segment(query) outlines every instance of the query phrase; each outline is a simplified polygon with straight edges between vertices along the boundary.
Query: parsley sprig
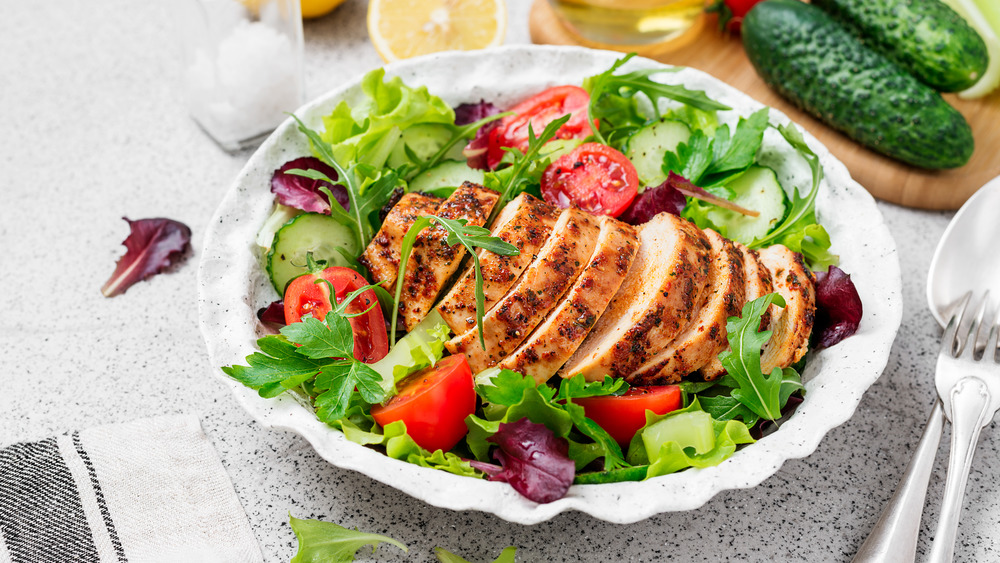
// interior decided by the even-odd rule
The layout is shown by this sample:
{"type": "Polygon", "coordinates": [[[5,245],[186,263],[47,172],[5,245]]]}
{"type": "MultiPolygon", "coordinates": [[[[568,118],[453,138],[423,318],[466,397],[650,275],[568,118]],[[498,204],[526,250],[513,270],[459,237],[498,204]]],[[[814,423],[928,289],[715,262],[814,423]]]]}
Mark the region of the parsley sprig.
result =
{"type": "Polygon", "coordinates": [[[367,312],[347,313],[347,308],[360,294],[374,286],[365,286],[348,295],[328,313],[323,321],[307,315],[300,322],[290,324],[282,328],[279,335],[269,335],[257,340],[259,351],[246,357],[247,364],[222,367],[223,372],[258,392],[263,397],[269,398],[312,381],[308,394],[314,401],[318,419],[328,423],[344,418],[355,389],[368,404],[380,403],[387,397],[382,376],[367,364],[353,357],[354,343],[353,334],[349,319],[367,312]]]}
{"type": "Polygon", "coordinates": [[[483,320],[485,305],[482,274],[478,255],[474,248],[481,248],[500,255],[514,256],[520,253],[517,247],[491,235],[489,230],[483,227],[468,225],[466,219],[453,220],[431,215],[418,218],[404,235],[400,252],[399,270],[397,277],[393,305],[390,342],[395,342],[395,337],[399,308],[399,303],[409,258],[420,232],[434,224],[440,225],[447,233],[446,243],[450,246],[461,244],[468,252],[474,264],[477,329],[481,346],[485,350],[483,330],[483,320]]]}

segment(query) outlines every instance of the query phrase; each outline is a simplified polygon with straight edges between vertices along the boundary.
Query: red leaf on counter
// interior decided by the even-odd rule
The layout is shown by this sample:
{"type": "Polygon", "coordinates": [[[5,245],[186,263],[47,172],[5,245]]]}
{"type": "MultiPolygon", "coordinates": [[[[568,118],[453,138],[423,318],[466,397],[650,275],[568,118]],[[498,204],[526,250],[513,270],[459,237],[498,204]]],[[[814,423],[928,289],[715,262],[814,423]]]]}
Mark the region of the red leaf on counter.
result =
{"type": "Polygon", "coordinates": [[[105,283],[101,290],[104,297],[112,297],[122,294],[133,285],[158,273],[174,263],[189,245],[191,234],[190,228],[180,222],[164,218],[154,218],[132,221],[123,217],[129,224],[131,232],[123,242],[127,250],[117,263],[116,268],[110,279],[105,283]]]}
{"type": "Polygon", "coordinates": [[[816,280],[816,311],[814,331],[817,348],[827,348],[856,333],[862,318],[863,309],[860,297],[851,277],[836,266],[830,266],[827,272],[815,272],[816,280]]]}
{"type": "Polygon", "coordinates": [[[547,503],[563,498],[575,477],[575,464],[568,456],[568,441],[557,437],[544,424],[536,424],[525,418],[511,423],[500,423],[498,432],[486,439],[500,446],[492,453],[501,466],[473,461],[472,466],[487,473],[490,481],[508,482],[513,488],[528,499],[538,503],[547,503]]]}

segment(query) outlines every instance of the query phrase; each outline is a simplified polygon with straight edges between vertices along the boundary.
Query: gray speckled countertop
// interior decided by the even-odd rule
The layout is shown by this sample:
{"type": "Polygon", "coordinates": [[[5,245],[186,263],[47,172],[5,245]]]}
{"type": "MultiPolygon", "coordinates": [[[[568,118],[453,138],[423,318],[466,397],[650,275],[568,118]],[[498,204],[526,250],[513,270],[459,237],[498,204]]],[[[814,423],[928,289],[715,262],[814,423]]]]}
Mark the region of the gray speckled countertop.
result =
{"type": "MultiPolygon", "coordinates": [[[[131,288],[124,296],[105,300],[98,291],[121,253],[128,226],[119,217],[167,216],[186,222],[194,231],[194,248],[198,249],[213,211],[250,153],[231,156],[220,151],[187,116],[178,95],[179,66],[164,12],[166,3],[105,0],[0,2],[0,249],[0,348],[3,352],[0,400],[0,445],[83,427],[167,413],[197,412],[230,475],[268,561],[288,561],[296,547],[286,514],[326,519],[397,538],[410,545],[408,557],[384,545],[372,560],[431,560],[433,546],[441,546],[475,560],[492,560],[503,546],[518,545],[521,561],[591,560],[774,561],[846,561],[863,541],[911,455],[934,396],[932,373],[940,336],[925,303],[925,279],[933,248],[951,216],[879,204],[900,249],[905,305],[903,323],[883,377],[867,392],[852,420],[829,433],[813,455],[791,462],[757,488],[722,493],[699,510],[661,515],[633,525],[613,525],[573,512],[535,526],[521,526],[481,513],[458,513],[431,507],[362,475],[329,466],[299,437],[257,426],[214,377],[197,327],[196,282],[197,250],[176,270],[131,288]]],[[[306,86],[309,99],[381,63],[365,36],[365,2],[352,0],[328,17],[306,24],[306,86]]],[[[1000,471],[996,463],[1000,436],[992,424],[985,428],[972,470],[957,550],[960,561],[1000,559],[1000,471]]],[[[942,446],[929,492],[921,552],[928,548],[943,487],[946,446],[942,446]]],[[[509,0],[508,43],[527,43],[528,0],[509,0]]]]}

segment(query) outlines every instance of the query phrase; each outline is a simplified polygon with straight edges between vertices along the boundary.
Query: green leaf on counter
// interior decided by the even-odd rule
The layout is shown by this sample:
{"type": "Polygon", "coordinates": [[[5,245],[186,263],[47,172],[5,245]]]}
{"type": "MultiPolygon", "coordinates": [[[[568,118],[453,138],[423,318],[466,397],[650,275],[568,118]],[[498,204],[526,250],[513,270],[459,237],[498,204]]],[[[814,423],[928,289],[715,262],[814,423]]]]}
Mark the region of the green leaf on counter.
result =
{"type": "MultiPolygon", "coordinates": [[[[440,563],[473,563],[465,559],[440,547],[435,547],[435,553],[440,563]]],[[[515,556],[517,548],[514,546],[509,546],[503,550],[499,556],[491,562],[493,563],[515,563],[515,556]]]]}
{"type": "Polygon", "coordinates": [[[372,546],[372,554],[380,543],[386,543],[397,547],[405,552],[409,552],[407,546],[397,540],[382,535],[366,533],[342,527],[334,523],[311,519],[299,519],[289,515],[289,523],[298,540],[298,550],[290,563],[337,563],[354,561],[356,552],[364,546],[372,546]]]}

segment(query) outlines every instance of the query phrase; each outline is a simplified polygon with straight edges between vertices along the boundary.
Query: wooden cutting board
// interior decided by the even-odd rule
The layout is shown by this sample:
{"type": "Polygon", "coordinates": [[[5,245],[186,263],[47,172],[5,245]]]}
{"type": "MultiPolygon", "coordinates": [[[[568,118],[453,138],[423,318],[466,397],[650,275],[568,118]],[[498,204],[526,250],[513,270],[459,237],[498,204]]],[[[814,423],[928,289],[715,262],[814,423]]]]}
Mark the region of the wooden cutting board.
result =
{"type": "MultiPolygon", "coordinates": [[[[777,108],[808,130],[848,167],[854,179],[877,198],[909,207],[944,210],[956,209],[989,180],[1000,175],[1000,90],[980,100],[962,100],[953,95],[945,95],[946,100],[964,115],[972,127],[976,146],[973,156],[964,167],[945,171],[928,171],[903,164],[871,151],[799,110],[772,91],[757,75],[746,56],[739,39],[719,32],[712,15],[698,32],[672,46],[673,50],[663,53],[639,53],[665,63],[692,67],[706,72],[745,92],[762,103],[777,108]]],[[[585,44],[563,26],[546,0],[535,0],[530,13],[530,32],[534,43],[565,45],[585,44]]]]}

